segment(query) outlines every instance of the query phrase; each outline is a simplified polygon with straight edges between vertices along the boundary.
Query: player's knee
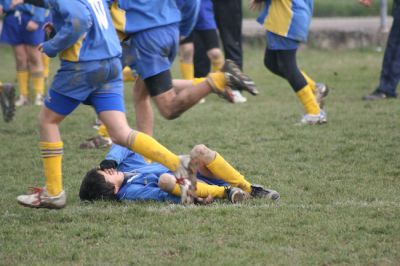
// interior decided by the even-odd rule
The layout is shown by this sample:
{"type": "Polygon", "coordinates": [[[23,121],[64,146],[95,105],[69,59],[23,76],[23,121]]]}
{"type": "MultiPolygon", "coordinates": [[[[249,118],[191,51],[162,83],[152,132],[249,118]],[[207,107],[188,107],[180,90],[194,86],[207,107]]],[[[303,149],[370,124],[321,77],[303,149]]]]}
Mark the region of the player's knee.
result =
{"type": "Polygon", "coordinates": [[[170,174],[162,174],[159,178],[158,185],[160,189],[167,192],[171,192],[174,188],[176,183],[176,181],[175,177],[170,174]]]}
{"type": "Polygon", "coordinates": [[[195,146],[194,146],[190,154],[192,158],[198,158],[200,159],[207,155],[211,150],[206,146],[203,144],[199,144],[195,146]]]}

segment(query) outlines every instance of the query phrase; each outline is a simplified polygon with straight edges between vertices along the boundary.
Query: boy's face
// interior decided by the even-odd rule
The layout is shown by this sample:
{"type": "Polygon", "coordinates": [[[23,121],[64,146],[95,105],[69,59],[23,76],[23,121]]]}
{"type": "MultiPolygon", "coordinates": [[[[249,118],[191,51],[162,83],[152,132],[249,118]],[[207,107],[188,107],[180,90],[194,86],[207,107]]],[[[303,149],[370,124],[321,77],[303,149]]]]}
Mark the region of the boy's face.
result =
{"type": "Polygon", "coordinates": [[[98,173],[104,176],[106,182],[113,184],[115,189],[114,192],[116,193],[118,192],[120,187],[122,184],[124,179],[124,175],[123,172],[119,172],[115,169],[107,169],[105,170],[98,170],[98,173]]]}

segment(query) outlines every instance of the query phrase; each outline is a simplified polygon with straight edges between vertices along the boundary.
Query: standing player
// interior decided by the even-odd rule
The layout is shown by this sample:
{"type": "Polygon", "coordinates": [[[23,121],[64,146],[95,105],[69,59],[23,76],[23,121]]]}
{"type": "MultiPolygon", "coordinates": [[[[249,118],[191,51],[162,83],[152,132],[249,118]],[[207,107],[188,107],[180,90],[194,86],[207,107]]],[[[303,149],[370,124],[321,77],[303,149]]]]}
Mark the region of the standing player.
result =
{"type": "Polygon", "coordinates": [[[301,124],[320,124],[328,122],[326,114],[322,109],[322,100],[327,95],[328,91],[326,86],[322,84],[317,84],[297,67],[296,53],[300,43],[306,41],[311,20],[313,7],[313,0],[289,0],[285,1],[277,0],[251,0],[251,9],[261,9],[263,2],[265,5],[257,20],[266,28],[266,32],[267,46],[265,50],[264,61],[265,66],[273,73],[287,80],[298,97],[304,108],[306,113],[301,120],[301,124]]]}
{"type": "Polygon", "coordinates": [[[134,89],[134,96],[136,115],[137,130],[151,134],[153,127],[153,117],[150,102],[151,96],[162,116],[168,119],[175,119],[211,92],[216,92],[232,102],[232,90],[247,90],[253,94],[257,93],[254,83],[246,76],[232,63],[227,63],[221,71],[210,73],[205,81],[197,82],[183,80],[173,84],[170,69],[177,52],[179,41],[179,23],[182,18],[174,0],[145,1],[140,2],[125,0],[118,0],[118,7],[120,11],[114,13],[121,16],[122,25],[116,25],[117,30],[123,32],[130,37],[129,44],[130,51],[128,64],[139,76],[134,89]]]}
{"type": "Polygon", "coordinates": [[[15,8],[10,8],[11,0],[0,0],[0,14],[4,12],[6,14],[3,23],[3,29],[0,40],[12,46],[16,63],[17,79],[20,92],[20,96],[16,103],[18,107],[29,103],[29,77],[31,78],[32,84],[36,94],[35,105],[42,105],[44,89],[45,85],[43,73],[43,67],[42,56],[37,46],[44,40],[44,32],[42,26],[45,19],[45,9],[32,6],[28,4],[21,5],[15,8]]]}
{"type": "MultiPolygon", "coordinates": [[[[40,133],[40,148],[46,184],[45,188],[35,188],[32,194],[17,197],[17,202],[27,207],[56,209],[63,208],[66,204],[66,195],[62,186],[62,166],[63,144],[59,130],[59,124],[82,102],[93,106],[102,122],[106,125],[113,142],[126,147],[164,165],[181,177],[191,178],[195,183],[195,176],[188,171],[188,162],[184,167],[181,158],[168,150],[148,135],[132,130],[127,123],[124,111],[123,87],[120,58],[121,48],[106,5],[105,1],[101,0],[25,0],[25,2],[49,8],[52,13],[55,34],[53,38],[40,45],[40,49],[50,57],[54,57],[59,54],[61,61],[60,69],[55,76],[52,84],[39,115],[40,133]]],[[[195,189],[186,178],[184,189],[191,195],[195,189]]],[[[21,4],[24,0],[13,0],[14,5],[21,4]]]]}

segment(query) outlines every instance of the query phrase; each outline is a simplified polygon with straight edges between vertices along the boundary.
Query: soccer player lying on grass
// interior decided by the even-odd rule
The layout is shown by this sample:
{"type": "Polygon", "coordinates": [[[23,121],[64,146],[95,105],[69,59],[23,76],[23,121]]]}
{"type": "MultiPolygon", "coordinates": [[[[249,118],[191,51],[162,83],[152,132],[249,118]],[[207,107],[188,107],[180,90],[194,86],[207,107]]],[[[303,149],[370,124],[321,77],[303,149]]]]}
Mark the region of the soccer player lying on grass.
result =
{"type": "Polygon", "coordinates": [[[13,85],[8,83],[4,84],[0,82],[0,104],[3,115],[3,118],[5,122],[10,122],[13,118],[15,111],[15,89],[13,85]]]}
{"type": "MultiPolygon", "coordinates": [[[[181,177],[190,178],[194,176],[183,165],[179,156],[174,154],[148,135],[134,130],[129,126],[125,115],[122,76],[122,69],[120,60],[121,52],[121,47],[115,30],[112,26],[111,18],[105,0],[25,0],[25,2],[50,9],[54,25],[54,37],[40,45],[40,49],[50,57],[60,56],[61,64],[39,114],[40,138],[40,147],[46,186],[39,188],[34,188],[31,194],[17,196],[17,202],[28,207],[58,209],[63,208],[66,204],[66,196],[62,184],[62,170],[63,144],[58,125],[82,103],[93,106],[101,121],[105,124],[113,142],[127,147],[143,155],[147,158],[161,163],[181,177]]],[[[25,3],[23,0],[13,0],[13,5],[25,3]]],[[[194,189],[193,185],[188,189],[194,189]]]]}
{"type": "MultiPolygon", "coordinates": [[[[95,168],[89,171],[84,178],[81,184],[79,195],[82,200],[149,200],[179,202],[188,203],[185,199],[187,198],[186,191],[181,179],[175,177],[174,174],[165,167],[157,163],[147,163],[143,157],[123,147],[114,144],[99,168],[95,168]]],[[[280,196],[278,192],[250,183],[219,154],[204,145],[200,144],[195,146],[192,150],[190,156],[185,156],[186,160],[190,159],[192,164],[197,175],[196,190],[196,196],[201,199],[206,199],[210,197],[219,199],[227,198],[233,203],[238,203],[250,197],[255,197],[268,198],[274,200],[278,200],[280,196]]]]}

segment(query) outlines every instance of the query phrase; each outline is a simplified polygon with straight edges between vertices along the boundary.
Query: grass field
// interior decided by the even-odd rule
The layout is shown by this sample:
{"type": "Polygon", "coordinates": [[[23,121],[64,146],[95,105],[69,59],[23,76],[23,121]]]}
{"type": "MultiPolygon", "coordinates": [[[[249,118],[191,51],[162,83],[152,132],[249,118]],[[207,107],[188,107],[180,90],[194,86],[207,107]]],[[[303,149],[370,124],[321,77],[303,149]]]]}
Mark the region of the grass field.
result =
{"type": "MultiPolygon", "coordinates": [[[[261,92],[257,97],[248,96],[248,102],[240,105],[230,105],[214,95],[208,97],[206,103],[195,107],[175,121],[168,121],[156,116],[155,137],[176,153],[187,153],[195,143],[204,143],[218,151],[252,181],[279,190],[282,199],[276,204],[263,200],[251,200],[245,204],[234,206],[227,203],[216,203],[210,206],[194,206],[186,207],[164,203],[118,203],[100,202],[93,204],[82,204],[77,197],[81,179],[86,171],[100,162],[107,150],[79,150],[79,142],[95,133],[91,126],[95,116],[89,107],[81,106],[61,126],[65,148],[64,164],[64,183],[68,196],[68,206],[62,210],[34,210],[20,207],[14,199],[29,186],[43,184],[41,164],[38,148],[37,107],[29,106],[18,109],[14,122],[7,124],[0,120],[0,178],[2,182],[0,197],[0,265],[400,265],[400,125],[399,121],[400,105],[398,100],[369,103],[361,102],[361,96],[372,91],[378,79],[382,55],[371,50],[335,52],[308,50],[299,52],[299,64],[311,75],[333,87],[327,102],[328,124],[322,126],[302,127],[293,125],[301,118],[302,109],[295,96],[285,82],[269,74],[262,65],[262,49],[258,47],[245,47],[245,70],[256,80],[261,92]]],[[[0,46],[0,81],[14,81],[14,65],[10,49],[0,46]]],[[[134,125],[134,115],[131,102],[130,84],[126,84],[126,104],[130,123],[134,125]]],[[[56,68],[58,62],[54,59],[51,67],[56,68]]]]}

